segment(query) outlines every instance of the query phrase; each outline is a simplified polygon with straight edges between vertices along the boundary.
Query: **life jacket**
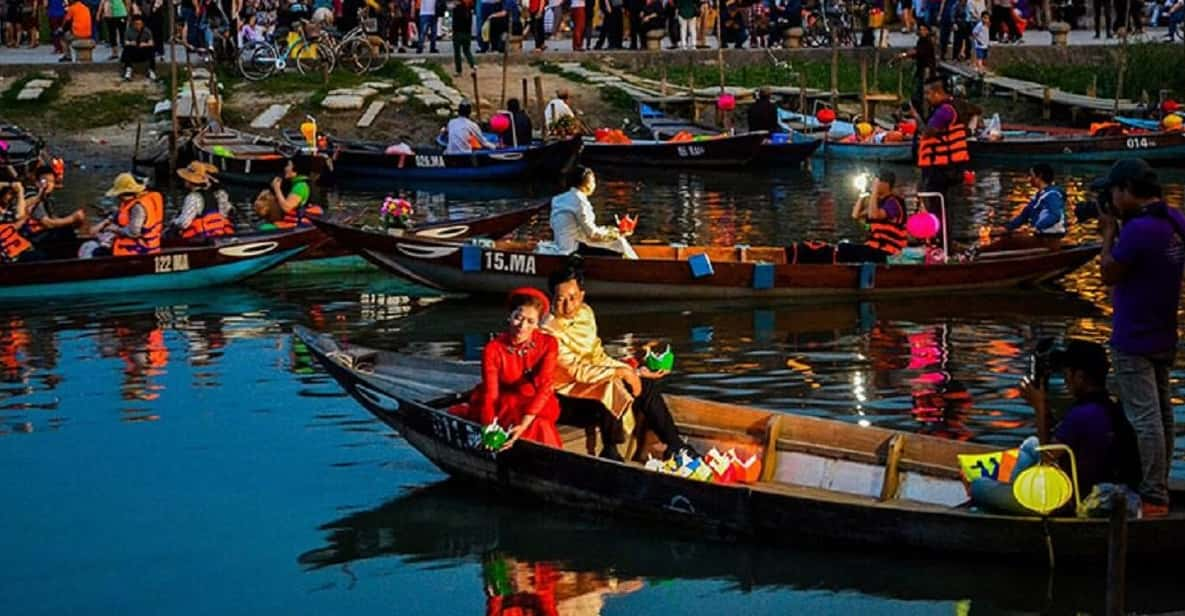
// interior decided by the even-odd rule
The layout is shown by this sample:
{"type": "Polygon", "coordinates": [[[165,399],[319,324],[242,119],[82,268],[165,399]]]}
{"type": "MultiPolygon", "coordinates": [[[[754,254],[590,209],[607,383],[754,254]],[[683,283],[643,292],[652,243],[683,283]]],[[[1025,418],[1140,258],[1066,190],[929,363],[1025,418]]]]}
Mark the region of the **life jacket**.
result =
{"type": "Polygon", "coordinates": [[[276,228],[286,230],[311,226],[310,218],[320,218],[323,214],[323,208],[316,204],[307,206],[302,205],[285,214],[284,218],[274,224],[276,228]]]}
{"type": "Polygon", "coordinates": [[[22,236],[15,224],[9,223],[0,223],[0,262],[10,263],[16,262],[23,253],[32,249],[32,245],[26,238],[22,236]]]}
{"type": "Polygon", "coordinates": [[[233,225],[220,211],[217,202],[210,204],[206,204],[201,214],[193,219],[189,225],[181,231],[181,238],[186,239],[209,238],[233,235],[235,231],[233,225]]]}
{"type": "Polygon", "coordinates": [[[947,166],[969,162],[970,158],[968,150],[966,125],[962,123],[952,102],[948,100],[941,104],[951,107],[954,116],[948,128],[931,136],[922,135],[919,139],[917,165],[922,168],[947,166]]]}
{"type": "Polygon", "coordinates": [[[139,255],[156,253],[161,250],[161,234],[163,223],[163,197],[159,192],[147,191],[133,197],[128,198],[121,202],[115,222],[122,227],[128,225],[130,221],[132,208],[138,203],[145,209],[145,219],[141,229],[140,237],[135,238],[127,237],[118,237],[112,242],[112,256],[120,256],[139,255]]]}
{"type": "Polygon", "coordinates": [[[908,240],[906,233],[906,219],[904,209],[903,200],[891,193],[877,204],[881,206],[890,199],[897,201],[898,207],[898,213],[896,217],[870,222],[870,236],[865,245],[890,255],[898,254],[906,247],[908,240]]]}

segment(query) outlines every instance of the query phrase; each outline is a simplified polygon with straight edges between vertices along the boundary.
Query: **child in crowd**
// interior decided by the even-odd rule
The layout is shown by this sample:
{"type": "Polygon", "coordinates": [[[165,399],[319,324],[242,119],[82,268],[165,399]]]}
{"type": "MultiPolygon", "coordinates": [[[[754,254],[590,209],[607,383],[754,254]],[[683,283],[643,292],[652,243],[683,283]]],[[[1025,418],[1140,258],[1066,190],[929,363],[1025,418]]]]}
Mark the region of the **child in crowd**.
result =
{"type": "Polygon", "coordinates": [[[990,14],[986,11],[981,13],[980,21],[972,31],[972,38],[974,47],[975,59],[975,67],[978,72],[986,72],[985,62],[988,56],[990,41],[990,14]]]}

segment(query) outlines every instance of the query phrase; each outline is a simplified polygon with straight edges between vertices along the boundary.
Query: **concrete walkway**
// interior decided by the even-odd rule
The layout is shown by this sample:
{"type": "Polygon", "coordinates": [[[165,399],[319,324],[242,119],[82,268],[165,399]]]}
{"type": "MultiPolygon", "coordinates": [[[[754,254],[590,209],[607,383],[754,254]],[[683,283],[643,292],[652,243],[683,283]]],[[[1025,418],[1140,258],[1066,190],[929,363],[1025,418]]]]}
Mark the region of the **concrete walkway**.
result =
{"type": "MultiPolygon", "coordinates": [[[[58,65],[58,57],[48,44],[35,49],[18,49],[0,48],[0,65],[58,65]]],[[[1077,30],[1070,33],[1069,42],[1071,46],[1116,45],[1120,39],[1094,39],[1093,31],[1077,30]]],[[[401,58],[428,57],[446,60],[451,63],[452,57],[451,41],[440,41],[437,54],[411,52],[397,55],[401,58]]],[[[1021,46],[1049,46],[1051,39],[1048,32],[1029,30],[1024,36],[1021,46]]],[[[917,36],[894,31],[888,35],[888,47],[913,47],[917,36]]],[[[1130,41],[1163,41],[1166,32],[1166,28],[1149,28],[1144,35],[1132,37],[1130,41]]],[[[548,40],[548,51],[571,52],[571,39],[548,40]]],[[[111,50],[104,44],[100,44],[94,51],[95,64],[108,63],[114,64],[115,60],[107,60],[111,50]]],[[[524,41],[524,53],[534,57],[547,57],[548,52],[537,54],[533,51],[533,41],[528,39],[524,41]]],[[[715,46],[715,37],[709,37],[709,45],[715,46]]],[[[668,50],[664,49],[664,53],[680,53],[680,50],[668,50]]],[[[178,58],[184,58],[184,53],[179,50],[178,58]]],[[[761,53],[760,49],[753,49],[753,53],[761,53]]],[[[631,53],[627,50],[618,53],[631,53]]],[[[670,41],[664,40],[664,45],[670,41]]]]}

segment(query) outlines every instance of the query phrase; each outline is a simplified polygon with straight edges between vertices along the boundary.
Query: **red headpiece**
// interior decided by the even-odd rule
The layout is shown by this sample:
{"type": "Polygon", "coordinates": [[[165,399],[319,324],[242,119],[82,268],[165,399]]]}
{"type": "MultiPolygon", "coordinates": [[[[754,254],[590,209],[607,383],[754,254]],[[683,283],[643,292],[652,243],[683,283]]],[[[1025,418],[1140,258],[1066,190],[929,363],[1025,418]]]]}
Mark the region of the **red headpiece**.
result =
{"type": "Polygon", "coordinates": [[[550,311],[550,299],[544,292],[532,287],[519,287],[510,292],[507,299],[508,303],[516,296],[524,296],[533,298],[538,300],[543,304],[541,318],[547,315],[550,311]]]}

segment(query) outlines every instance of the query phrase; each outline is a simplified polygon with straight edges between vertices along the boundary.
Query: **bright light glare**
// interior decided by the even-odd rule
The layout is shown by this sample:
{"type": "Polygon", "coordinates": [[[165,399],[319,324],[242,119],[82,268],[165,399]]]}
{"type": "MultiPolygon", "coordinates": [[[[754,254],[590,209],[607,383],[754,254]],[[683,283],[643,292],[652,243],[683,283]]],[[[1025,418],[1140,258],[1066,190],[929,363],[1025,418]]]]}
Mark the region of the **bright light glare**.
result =
{"type": "Polygon", "coordinates": [[[853,186],[858,191],[865,192],[868,190],[869,176],[867,173],[860,173],[853,177],[853,186]]]}

